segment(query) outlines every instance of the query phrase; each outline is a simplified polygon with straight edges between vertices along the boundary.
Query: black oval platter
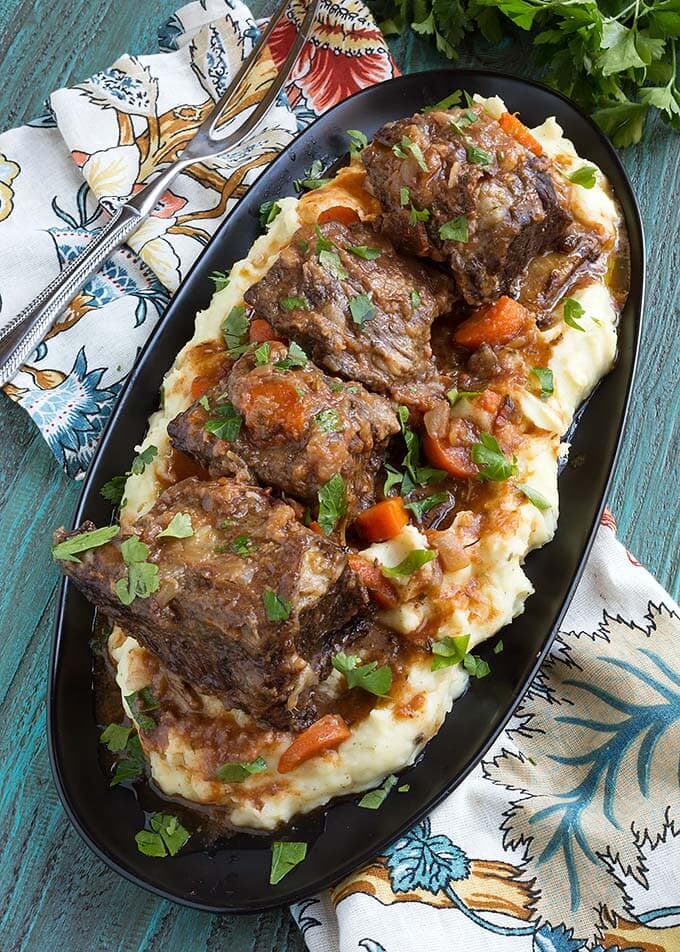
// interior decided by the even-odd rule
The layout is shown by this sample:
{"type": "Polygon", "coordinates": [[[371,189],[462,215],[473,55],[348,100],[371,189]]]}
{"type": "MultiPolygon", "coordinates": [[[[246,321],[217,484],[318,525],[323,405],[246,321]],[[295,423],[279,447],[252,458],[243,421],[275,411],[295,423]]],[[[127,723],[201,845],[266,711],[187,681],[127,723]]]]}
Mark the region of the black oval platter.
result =
{"type": "Polygon", "coordinates": [[[632,285],[620,326],[618,362],[587,405],[572,436],[571,456],[581,465],[566,465],[560,477],[560,522],[554,541],[528,557],[525,568],[535,588],[524,613],[502,632],[506,651],[492,657],[492,675],[472,683],[415,765],[401,774],[411,791],[389,797],[377,812],[358,808],[354,799],[338,801],[275,836],[241,833],[206,850],[190,842],[176,858],[153,859],[138,853],[133,835],[145,825],[142,805],[130,790],[110,786],[100,763],[92,687],[92,659],[88,644],[92,635],[93,609],[69,581],[62,584],[49,672],[48,737],[53,773],[62,802],[76,828],[95,853],[120,874],[163,897],[202,910],[224,913],[253,912],[296,901],[336,882],[367,862],[435,806],[479,761],[504,726],[545,656],[579,579],[599,521],[620,442],[636,361],[644,294],[644,244],[639,211],[627,177],[609,141],[568,100],[542,86],[492,71],[447,69],[408,75],[362,91],[318,119],[281,154],[228,216],[183,283],[140,356],[119,399],[83,487],[74,524],[90,519],[101,525],[110,521],[110,506],[98,493],[103,483],[126,469],[158,403],[161,380],[183,344],[192,336],[195,312],[208,306],[214,288],[208,276],[245,256],[260,230],[257,212],[262,201],[295,194],[293,183],[316,158],[327,167],[346,156],[346,129],[361,129],[370,137],[384,122],[406,116],[458,89],[500,96],[530,127],[554,114],[582,156],[596,162],[607,175],[622,207],[631,243],[632,285]],[[308,858],[275,887],[268,884],[272,838],[308,841],[308,858]]]}

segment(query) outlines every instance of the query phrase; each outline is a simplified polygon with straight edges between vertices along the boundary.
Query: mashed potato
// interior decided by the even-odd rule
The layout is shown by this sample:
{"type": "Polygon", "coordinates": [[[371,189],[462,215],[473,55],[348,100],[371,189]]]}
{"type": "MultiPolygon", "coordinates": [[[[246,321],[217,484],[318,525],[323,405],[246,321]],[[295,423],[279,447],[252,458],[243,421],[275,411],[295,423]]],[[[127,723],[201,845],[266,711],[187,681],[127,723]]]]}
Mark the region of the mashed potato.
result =
{"type": "MultiPolygon", "coordinates": [[[[571,294],[583,307],[585,333],[558,321],[543,334],[554,379],[554,393],[543,400],[526,390],[515,395],[531,433],[518,452],[519,482],[539,492],[549,504],[539,510],[509,481],[499,488],[492,518],[486,522],[470,565],[444,574],[441,591],[447,607],[436,637],[470,634],[470,647],[493,635],[523,611],[524,601],[534,591],[521,566],[528,552],[552,539],[558,516],[557,468],[565,447],[559,443],[577,408],[612,365],[616,350],[616,307],[604,280],[595,280],[571,294]]],[[[411,764],[441,725],[454,701],[466,688],[467,676],[460,666],[431,671],[429,663],[414,662],[396,696],[381,700],[368,716],[353,727],[351,737],[340,746],[284,775],[276,771],[277,760],[292,738],[287,733],[270,733],[260,752],[269,768],[239,784],[220,783],[203,768],[203,752],[188,742],[178,726],[167,729],[161,742],[141,736],[155,782],[165,794],[223,806],[233,825],[269,830],[338,796],[378,786],[387,775],[411,764]]],[[[152,416],[143,446],[155,445],[160,453],[141,475],[128,478],[121,522],[127,527],[152,506],[168,477],[168,421],[192,403],[191,385],[195,372],[191,356],[197,346],[220,338],[220,325],[233,306],[241,304],[245,290],[264,275],[301,223],[322,209],[342,202],[371,214],[370,198],[362,209],[355,190],[344,189],[354,173],[350,167],[328,186],[300,201],[290,198],[280,200],[281,212],[253,246],[247,258],[233,266],[228,287],[214,294],[209,308],[197,315],[194,336],[180,353],[164,381],[162,409],[152,416]]],[[[108,644],[123,698],[148,684],[159,663],[131,637],[115,627],[108,644]]],[[[573,216],[615,235],[620,218],[604,177],[598,169],[594,188],[569,187],[573,216]]],[[[531,132],[566,174],[584,164],[553,118],[531,132]]],[[[408,526],[394,540],[370,547],[362,554],[388,567],[399,563],[411,549],[427,548],[427,541],[415,526],[408,526]]],[[[382,613],[382,620],[398,632],[409,633],[419,627],[433,606],[414,601],[382,613]]],[[[243,712],[227,712],[218,699],[200,695],[201,713],[208,719],[246,725],[249,719],[243,712]]],[[[481,100],[494,116],[506,108],[499,99],[481,100]]]]}

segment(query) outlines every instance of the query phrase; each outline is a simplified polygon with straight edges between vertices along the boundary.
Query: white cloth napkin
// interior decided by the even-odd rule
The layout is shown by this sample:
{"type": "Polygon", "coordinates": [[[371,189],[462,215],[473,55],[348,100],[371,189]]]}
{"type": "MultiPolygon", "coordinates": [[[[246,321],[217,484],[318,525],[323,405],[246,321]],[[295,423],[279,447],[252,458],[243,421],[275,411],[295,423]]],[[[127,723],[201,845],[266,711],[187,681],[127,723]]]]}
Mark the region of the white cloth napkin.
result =
{"type": "MultiPolygon", "coordinates": [[[[393,845],[386,854],[327,894],[299,903],[293,911],[311,951],[424,952],[485,949],[489,952],[573,952],[580,949],[680,950],[680,647],[678,607],[615,539],[610,516],[600,530],[581,584],[550,655],[510,725],[480,766],[429,818],[393,845]]],[[[176,287],[226,213],[275,154],[311,119],[357,90],[396,74],[383,38],[360,0],[324,0],[319,24],[280,103],[240,152],[186,172],[168,191],[159,210],[89,282],[6,391],[30,413],[68,474],[82,477],[127,372],[176,287]]],[[[95,198],[111,207],[174,156],[252,45],[257,28],[241,0],[202,0],[182,8],[162,30],[163,54],[139,57],[125,56],[86,82],[53,94],[45,117],[0,137],[0,321],[14,315],[89,241],[106,218],[95,198]]],[[[284,59],[295,27],[287,20],[269,45],[274,64],[284,59]]]]}

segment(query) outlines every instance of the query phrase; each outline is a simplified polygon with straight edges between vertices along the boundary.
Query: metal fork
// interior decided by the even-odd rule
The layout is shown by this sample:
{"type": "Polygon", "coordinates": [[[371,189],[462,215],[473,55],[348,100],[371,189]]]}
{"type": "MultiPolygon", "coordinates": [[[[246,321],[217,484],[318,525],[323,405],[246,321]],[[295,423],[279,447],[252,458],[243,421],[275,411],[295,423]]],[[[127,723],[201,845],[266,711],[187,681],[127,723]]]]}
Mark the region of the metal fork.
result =
{"type": "Polygon", "coordinates": [[[155,179],[147,184],[119,208],[99,233],[78,256],[28,305],[0,331],[0,385],[4,385],[15,376],[18,370],[54,323],[61,312],[93,273],[117,247],[121,245],[152,212],[175,177],[189,165],[223,154],[238,144],[252,131],[273,105],[296,59],[310,32],[320,0],[310,0],[303,21],[279,74],[255,109],[235,131],[221,135],[217,134],[222,113],[255,65],[263,48],[272,32],[287,10],[290,0],[283,0],[248,57],[243,62],[233,80],[177,159],[155,179]]]}

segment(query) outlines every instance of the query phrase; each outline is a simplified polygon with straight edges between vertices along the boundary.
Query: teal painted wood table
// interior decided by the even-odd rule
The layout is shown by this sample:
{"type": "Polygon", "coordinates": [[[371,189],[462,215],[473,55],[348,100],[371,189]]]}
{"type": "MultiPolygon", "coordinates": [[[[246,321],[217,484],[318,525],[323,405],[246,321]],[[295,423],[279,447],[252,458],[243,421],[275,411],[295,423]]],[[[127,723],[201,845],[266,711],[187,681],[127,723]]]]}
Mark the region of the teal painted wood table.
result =
{"type": "MultiPolygon", "coordinates": [[[[39,951],[58,948],[66,952],[126,950],[265,952],[302,950],[303,944],[286,911],[241,918],[220,917],[189,911],[160,900],[120,879],[91,854],[67,821],[51,781],[45,738],[45,686],[58,578],[48,553],[52,527],[70,523],[79,489],[64,476],[26,414],[4,398],[0,402],[0,536],[4,558],[0,602],[0,949],[39,951]]],[[[680,232],[680,139],[659,123],[652,127],[643,144],[622,154],[637,191],[647,234],[649,283],[641,359],[627,432],[609,500],[624,542],[678,596],[677,361],[678,287],[680,232]]],[[[53,88],[74,83],[107,64],[124,51],[141,52],[155,50],[157,25],[177,6],[177,0],[162,0],[146,5],[130,0],[75,0],[56,4],[43,0],[0,0],[0,122],[5,129],[39,114],[45,97],[53,88]]],[[[519,40],[493,48],[482,42],[472,45],[461,59],[461,65],[484,65],[535,76],[530,56],[519,40]]],[[[446,62],[419,38],[409,34],[392,45],[401,70],[416,71],[446,62]]],[[[271,5],[260,0],[252,5],[255,13],[266,13],[271,5]]]]}

